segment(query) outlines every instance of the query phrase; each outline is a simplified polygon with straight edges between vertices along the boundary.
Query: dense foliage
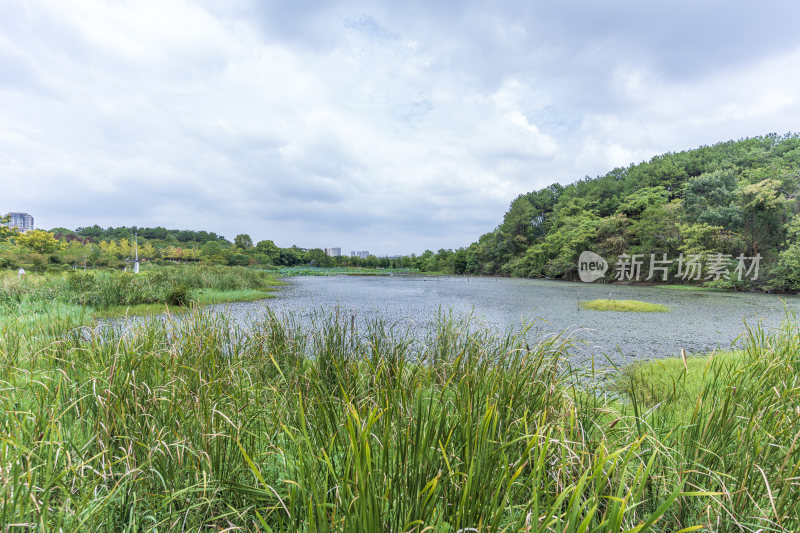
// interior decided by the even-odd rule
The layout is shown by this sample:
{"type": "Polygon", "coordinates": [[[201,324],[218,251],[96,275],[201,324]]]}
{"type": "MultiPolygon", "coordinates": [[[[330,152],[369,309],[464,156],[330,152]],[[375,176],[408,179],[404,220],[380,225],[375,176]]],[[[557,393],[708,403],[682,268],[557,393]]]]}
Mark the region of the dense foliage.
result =
{"type": "Polygon", "coordinates": [[[93,309],[105,309],[116,306],[134,306],[144,304],[165,304],[183,306],[190,304],[199,290],[229,291],[250,290],[264,291],[277,283],[271,273],[263,270],[231,267],[187,265],[179,267],[151,267],[137,275],[127,272],[104,270],[72,270],[66,273],[20,278],[14,275],[0,275],[0,322],[10,315],[24,314],[29,315],[46,311],[54,304],[62,304],[66,306],[88,306],[93,309]]]}
{"type": "Polygon", "coordinates": [[[522,334],[498,335],[443,316],[422,343],[378,321],[361,324],[342,314],[320,315],[311,327],[271,316],[242,328],[215,314],[201,313],[178,320],[141,321],[124,328],[55,329],[69,325],[52,317],[42,331],[14,322],[0,322],[0,476],[0,523],[26,529],[73,531],[506,531],[557,532],[798,531],[800,461],[797,375],[800,370],[800,338],[795,321],[772,333],[754,332],[735,366],[721,359],[708,362],[699,387],[687,388],[683,377],[645,398],[646,376],[619,386],[628,399],[619,402],[578,375],[562,370],[569,346],[556,337],[531,346],[522,334]]]}
{"type": "Polygon", "coordinates": [[[67,235],[72,234],[97,240],[115,240],[126,239],[135,233],[145,239],[151,239],[173,241],[183,243],[191,242],[204,243],[211,241],[227,241],[224,237],[213,232],[171,229],[160,227],[151,228],[147,227],[116,227],[102,228],[97,225],[86,227],[78,228],[73,232],[63,228],[58,228],[54,231],[60,231],[67,235]]]}
{"type": "MultiPolygon", "coordinates": [[[[596,251],[612,264],[620,254],[643,254],[644,258],[696,254],[705,258],[721,253],[735,258],[741,254],[750,257],[761,254],[762,273],[756,281],[739,283],[736,279],[715,281],[718,286],[796,291],[800,289],[800,141],[799,134],[774,135],[727,142],[683,152],[657,156],[648,162],[615,169],[598,178],[587,178],[566,186],[555,184],[541,190],[520,195],[511,204],[500,226],[465,249],[450,253],[443,266],[456,273],[493,274],[528,277],[576,278],[579,254],[584,250],[596,251]]],[[[613,267],[606,276],[614,275],[613,267]]]]}
{"type": "Polygon", "coordinates": [[[317,267],[415,268],[413,258],[359,257],[329,257],[321,248],[307,249],[295,246],[280,248],[271,240],[262,240],[255,244],[248,234],[237,235],[232,243],[212,233],[168,230],[165,238],[161,238],[161,232],[138,234],[135,242],[131,228],[110,228],[87,236],[86,227],[76,232],[63,228],[55,228],[49,231],[37,230],[20,233],[0,225],[0,265],[0,269],[24,269],[39,272],[97,267],[122,269],[130,264],[135,255],[143,262],[152,262],[160,264],[197,263],[212,265],[276,267],[308,266],[317,267]],[[183,233],[196,236],[185,241],[177,239],[183,233]],[[209,235],[215,238],[201,241],[209,235]]]}

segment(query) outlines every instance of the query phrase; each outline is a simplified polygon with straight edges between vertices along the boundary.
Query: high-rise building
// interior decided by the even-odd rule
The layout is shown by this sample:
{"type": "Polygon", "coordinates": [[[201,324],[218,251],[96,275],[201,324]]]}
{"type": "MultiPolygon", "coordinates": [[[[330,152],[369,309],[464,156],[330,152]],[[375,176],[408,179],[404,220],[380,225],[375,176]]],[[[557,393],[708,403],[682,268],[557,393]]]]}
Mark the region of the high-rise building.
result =
{"type": "Polygon", "coordinates": [[[326,247],[325,252],[328,256],[335,257],[340,257],[341,255],[341,248],[339,247],[335,247],[331,248],[327,248],[326,247]]]}
{"type": "Polygon", "coordinates": [[[369,251],[365,250],[361,250],[363,251],[351,251],[350,255],[352,256],[350,257],[359,257],[364,259],[368,257],[369,255],[369,251]]]}
{"type": "Polygon", "coordinates": [[[34,217],[27,213],[17,212],[11,212],[7,214],[10,218],[8,225],[9,228],[17,228],[21,232],[29,231],[34,229],[34,217]]]}

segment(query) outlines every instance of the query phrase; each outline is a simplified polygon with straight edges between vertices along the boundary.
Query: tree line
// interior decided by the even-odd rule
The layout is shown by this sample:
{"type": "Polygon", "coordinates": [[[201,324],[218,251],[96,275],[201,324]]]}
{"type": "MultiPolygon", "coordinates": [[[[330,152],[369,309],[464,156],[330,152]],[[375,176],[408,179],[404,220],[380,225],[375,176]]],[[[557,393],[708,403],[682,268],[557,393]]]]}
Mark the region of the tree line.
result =
{"type": "Polygon", "coordinates": [[[263,240],[255,243],[248,234],[238,234],[232,242],[213,232],[156,228],[118,227],[102,228],[96,225],[72,230],[61,227],[47,231],[35,230],[22,233],[7,227],[8,217],[0,218],[0,268],[10,269],[25,268],[36,272],[98,267],[107,268],[123,268],[134,258],[134,233],[138,242],[137,255],[141,261],[164,264],[185,263],[197,263],[216,265],[268,267],[314,266],[327,267],[416,268],[418,262],[414,256],[394,258],[378,257],[329,257],[321,248],[279,247],[271,240],[263,240]]]}
{"type": "MultiPolygon", "coordinates": [[[[512,201],[500,225],[467,247],[393,258],[328,257],[321,248],[279,247],[270,239],[254,243],[248,234],[239,234],[231,242],[214,232],[155,228],[89,226],[71,230],[64,228],[19,234],[0,224],[0,268],[59,269],[83,266],[122,267],[131,255],[133,233],[139,236],[139,255],[143,260],[162,262],[198,262],[221,265],[288,266],[306,265],[326,267],[355,266],[416,269],[427,272],[577,280],[579,254],[586,249],[598,253],[610,262],[621,256],[662,257],[724,257],[733,267],[737,256],[760,256],[762,268],[757,279],[702,279],[689,282],[746,290],[800,291],[800,134],[791,133],[783,135],[772,134],[657,156],[646,162],[616,169],[595,178],[586,177],[568,185],[554,184],[539,190],[522,194],[512,201]]],[[[679,266],[672,263],[669,274],[673,279],[679,266]]],[[[606,280],[613,279],[614,269],[608,270],[606,280]]]]}
{"type": "MultiPolygon", "coordinates": [[[[451,253],[450,271],[458,273],[550,278],[572,280],[577,279],[579,254],[585,250],[595,251],[610,262],[622,255],[685,257],[722,257],[733,264],[737,256],[761,257],[762,273],[756,280],[718,279],[705,284],[729,288],[786,291],[800,291],[800,134],[791,133],[784,135],[774,134],[705,146],[691,150],[657,156],[646,162],[615,169],[602,176],[582,179],[565,186],[554,184],[537,191],[522,194],[513,200],[500,225],[467,247],[451,253]]],[[[672,265],[670,273],[674,275],[678,265],[672,265]]],[[[612,280],[612,268],[605,276],[612,280]]]]}

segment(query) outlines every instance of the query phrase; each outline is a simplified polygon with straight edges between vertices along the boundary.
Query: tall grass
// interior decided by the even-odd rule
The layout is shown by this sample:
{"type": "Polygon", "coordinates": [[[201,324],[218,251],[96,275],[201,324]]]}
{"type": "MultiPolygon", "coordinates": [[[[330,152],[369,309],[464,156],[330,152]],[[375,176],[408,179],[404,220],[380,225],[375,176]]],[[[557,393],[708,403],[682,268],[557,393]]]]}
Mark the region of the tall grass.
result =
{"type": "Polygon", "coordinates": [[[158,531],[234,530],[271,531],[697,531],[796,531],[798,527],[798,366],[800,342],[796,323],[772,335],[755,329],[749,337],[747,362],[741,369],[720,372],[697,399],[697,408],[686,418],[671,415],[667,405],[651,406],[637,400],[635,387],[627,404],[605,399],[605,392],[567,367],[569,344],[559,336],[528,346],[523,330],[499,335],[443,314],[422,342],[376,318],[363,324],[336,312],[317,316],[311,327],[272,314],[243,328],[222,315],[196,311],[180,320],[143,320],[123,331],[111,328],[79,329],[23,344],[0,344],[0,524],[45,530],[158,531]]]}
{"type": "Polygon", "coordinates": [[[33,305],[46,311],[53,302],[103,309],[115,306],[131,306],[156,303],[185,306],[194,300],[199,290],[206,289],[217,291],[254,290],[264,290],[277,284],[273,275],[265,271],[239,267],[184,266],[180,267],[152,267],[137,275],[127,272],[105,270],[101,271],[72,271],[66,274],[52,274],[19,279],[8,275],[0,279],[0,311],[14,311],[24,304],[30,309],[33,305]]]}
{"type": "MultiPolygon", "coordinates": [[[[760,326],[747,331],[741,352],[713,354],[701,366],[686,364],[683,369],[655,379],[647,377],[648,369],[632,368],[621,381],[630,383],[624,389],[633,397],[643,398],[647,422],[656,436],[674,451],[675,457],[694,467],[685,471],[681,477],[694,489],[717,492],[712,505],[717,511],[710,522],[714,528],[753,531],[795,531],[800,529],[800,369],[800,329],[794,316],[790,316],[777,330],[768,331],[760,326]]],[[[678,511],[682,517],[689,511],[683,506],[678,511]]]]}

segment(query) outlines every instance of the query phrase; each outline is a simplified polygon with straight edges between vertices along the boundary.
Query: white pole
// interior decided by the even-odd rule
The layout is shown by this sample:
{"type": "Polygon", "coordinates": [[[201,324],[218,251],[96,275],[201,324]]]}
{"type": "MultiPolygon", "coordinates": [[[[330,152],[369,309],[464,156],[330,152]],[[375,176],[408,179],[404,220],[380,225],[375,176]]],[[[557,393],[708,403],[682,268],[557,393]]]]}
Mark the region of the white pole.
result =
{"type": "Polygon", "coordinates": [[[134,246],[135,246],[134,268],[134,274],[138,274],[139,272],[138,248],[138,233],[136,233],[135,236],[135,242],[134,246]]]}

